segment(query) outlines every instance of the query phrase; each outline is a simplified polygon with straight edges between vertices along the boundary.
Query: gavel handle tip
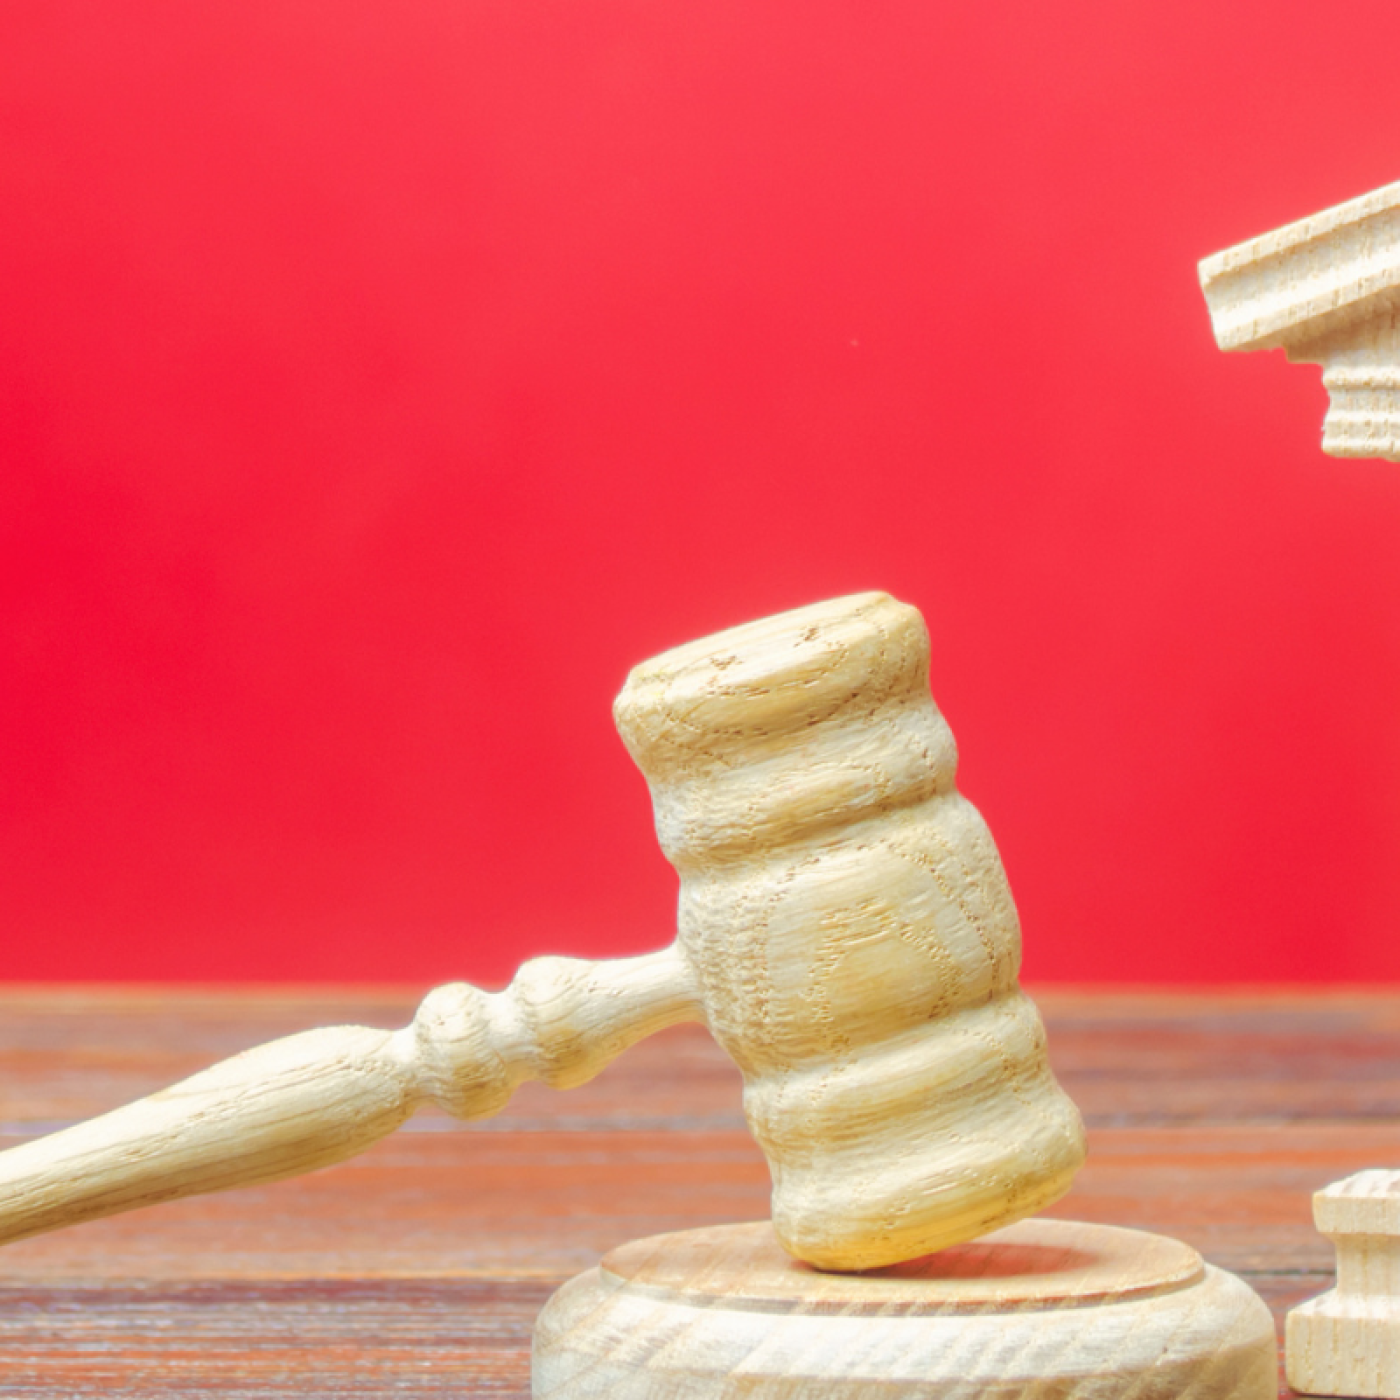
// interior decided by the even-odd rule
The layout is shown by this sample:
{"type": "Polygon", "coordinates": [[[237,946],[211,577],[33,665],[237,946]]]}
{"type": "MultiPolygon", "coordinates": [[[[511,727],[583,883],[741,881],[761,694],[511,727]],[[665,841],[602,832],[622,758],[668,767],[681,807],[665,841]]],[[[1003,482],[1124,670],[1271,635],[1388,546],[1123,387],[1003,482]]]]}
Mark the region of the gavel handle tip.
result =
{"type": "Polygon", "coordinates": [[[0,1153],[0,1243],[164,1201],[302,1174],[353,1156],[399,1127],[423,1098],[391,1032],[360,1027],[335,1027],[296,1035],[245,1052],[151,1096],[91,1120],[0,1153]]]}

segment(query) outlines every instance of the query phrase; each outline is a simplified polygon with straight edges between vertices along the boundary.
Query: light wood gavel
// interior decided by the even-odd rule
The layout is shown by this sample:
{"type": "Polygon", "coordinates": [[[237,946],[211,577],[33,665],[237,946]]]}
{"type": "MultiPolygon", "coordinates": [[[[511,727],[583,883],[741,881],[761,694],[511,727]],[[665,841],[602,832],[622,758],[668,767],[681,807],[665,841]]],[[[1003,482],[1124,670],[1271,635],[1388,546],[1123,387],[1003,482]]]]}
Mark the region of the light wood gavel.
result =
{"type": "Polygon", "coordinates": [[[173,1198],[297,1175],[351,1157],[390,1132],[426,1101],[465,1119],[494,1115],[526,1078],[564,1089],[585,1082],[634,1041],[677,1021],[702,1020],[743,1071],[745,1115],[772,1168],[774,1227],[787,1250],[821,1269],[863,1269],[921,1256],[1033,1213],[1065,1193],[1085,1151],[1079,1115],[1051,1076],[1037,1011],[1018,988],[1019,925],[997,852],[981,816],[955,791],[955,742],[928,694],[928,636],[915,609],[876,592],[834,600],[737,628],[669,652],[634,669],[614,708],[621,735],[652,788],[659,841],[681,877],[678,941],[663,951],[616,961],[536,958],[498,995],[455,983],[430,992],[409,1027],[393,1032],[351,1026],[309,1031],[249,1051],[136,1103],[0,1154],[0,1242],[173,1198]]]}

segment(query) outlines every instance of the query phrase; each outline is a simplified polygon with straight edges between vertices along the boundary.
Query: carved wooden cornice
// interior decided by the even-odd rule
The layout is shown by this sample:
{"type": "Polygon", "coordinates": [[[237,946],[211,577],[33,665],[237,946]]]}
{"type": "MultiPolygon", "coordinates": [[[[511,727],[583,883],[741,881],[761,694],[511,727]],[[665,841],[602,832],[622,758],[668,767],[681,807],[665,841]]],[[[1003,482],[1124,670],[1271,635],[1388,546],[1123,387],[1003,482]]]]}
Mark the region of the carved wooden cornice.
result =
{"type": "Polygon", "coordinates": [[[1400,183],[1395,183],[1206,258],[1198,267],[1217,342],[1223,351],[1247,351],[1282,347],[1291,361],[1320,364],[1331,401],[1324,423],[1322,450],[1334,456],[1400,459],[1400,183]]]}

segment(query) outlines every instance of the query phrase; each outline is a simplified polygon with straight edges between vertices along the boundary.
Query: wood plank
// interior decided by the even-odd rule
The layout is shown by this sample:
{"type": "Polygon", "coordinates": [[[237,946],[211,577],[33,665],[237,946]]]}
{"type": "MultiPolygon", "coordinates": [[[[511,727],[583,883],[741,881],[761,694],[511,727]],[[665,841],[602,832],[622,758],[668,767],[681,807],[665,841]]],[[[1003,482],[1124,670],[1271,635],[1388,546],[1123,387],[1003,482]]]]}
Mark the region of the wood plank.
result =
{"type": "Polygon", "coordinates": [[[345,1397],[529,1396],[529,1330],[550,1289],[547,1284],[490,1280],[348,1280],[167,1282],[145,1286],[0,1287],[0,1348],[5,1396],[104,1396],[345,1397]]]}

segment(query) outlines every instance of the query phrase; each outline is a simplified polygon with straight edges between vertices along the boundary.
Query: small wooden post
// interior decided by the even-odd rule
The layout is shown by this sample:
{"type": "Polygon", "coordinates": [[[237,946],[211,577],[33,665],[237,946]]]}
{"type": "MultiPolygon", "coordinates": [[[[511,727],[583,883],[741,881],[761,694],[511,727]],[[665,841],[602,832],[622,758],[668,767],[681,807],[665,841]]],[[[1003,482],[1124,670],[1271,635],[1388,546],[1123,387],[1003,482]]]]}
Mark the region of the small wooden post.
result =
{"type": "Polygon", "coordinates": [[[1286,1324],[1286,1367],[1289,1384],[1298,1392],[1316,1395],[1368,1397],[1400,1400],[1400,1171],[1371,1169],[1330,1185],[1314,1195],[1314,1217],[1318,1230],[1335,1243],[1337,1256],[1337,1287],[1289,1312],[1286,1324]]]}

